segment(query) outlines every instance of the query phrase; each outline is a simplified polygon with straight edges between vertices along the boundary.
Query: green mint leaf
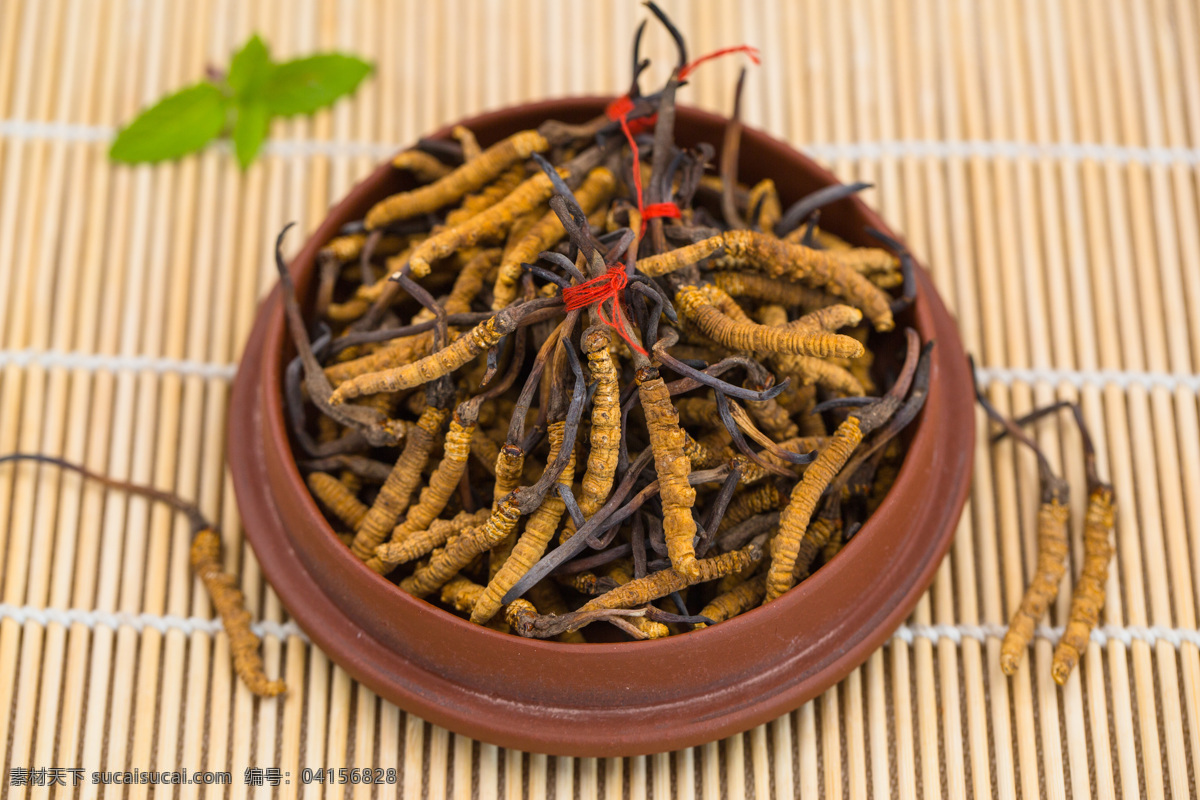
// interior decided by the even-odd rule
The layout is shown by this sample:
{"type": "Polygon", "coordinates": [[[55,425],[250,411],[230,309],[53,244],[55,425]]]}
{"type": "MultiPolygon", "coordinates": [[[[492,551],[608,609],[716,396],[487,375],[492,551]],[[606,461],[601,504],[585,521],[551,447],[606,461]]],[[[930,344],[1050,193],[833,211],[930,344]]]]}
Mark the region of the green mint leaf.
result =
{"type": "Polygon", "coordinates": [[[310,114],[332,103],[341,96],[352,93],[372,69],[372,65],[356,57],[335,53],[317,55],[277,64],[262,86],[261,96],[269,112],[274,115],[290,116],[300,114],[310,114]]]}
{"type": "Polygon", "coordinates": [[[233,131],[233,138],[236,154],[240,167],[244,170],[252,163],[259,151],[266,136],[269,122],[269,116],[265,106],[261,101],[253,100],[244,102],[239,105],[233,131]]]}
{"type": "Polygon", "coordinates": [[[255,33],[233,57],[227,79],[230,88],[239,100],[255,96],[273,69],[267,47],[261,38],[255,33]]]}
{"type": "Polygon", "coordinates": [[[206,81],[186,88],[169,96],[143,111],[118,134],[109,151],[111,160],[130,163],[159,161],[176,158],[199,149],[220,133],[226,122],[228,100],[216,86],[206,81]]]}

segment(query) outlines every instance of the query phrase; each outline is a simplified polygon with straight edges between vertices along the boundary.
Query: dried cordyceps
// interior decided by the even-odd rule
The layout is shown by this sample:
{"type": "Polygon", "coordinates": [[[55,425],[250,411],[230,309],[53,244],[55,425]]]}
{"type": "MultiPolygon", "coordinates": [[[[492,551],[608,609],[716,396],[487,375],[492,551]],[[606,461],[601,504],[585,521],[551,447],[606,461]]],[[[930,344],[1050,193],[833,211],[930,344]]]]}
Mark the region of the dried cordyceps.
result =
{"type": "Polygon", "coordinates": [[[221,558],[222,544],[219,529],[205,518],[196,506],[168,492],[99,475],[82,466],[50,456],[18,453],[0,457],[0,462],[31,461],[52,465],[78,473],[105,486],[165,503],[186,516],[191,529],[190,565],[204,585],[229,637],[235,672],[249,690],[256,695],[267,697],[279,695],[287,689],[282,680],[269,680],[263,672],[263,664],[259,651],[260,639],[250,628],[250,617],[244,606],[244,598],[235,578],[224,571],[221,558]]]}
{"type": "Polygon", "coordinates": [[[598,118],[578,125],[551,120],[481,149],[469,129],[455,128],[453,151],[428,147],[398,156],[393,164],[423,185],[382,200],[325,247],[313,318],[305,326],[288,284],[289,322],[300,359],[288,372],[289,418],[311,489],[361,559],[408,591],[480,623],[522,635],[583,641],[582,627],[603,621],[635,639],[657,638],[730,619],[778,596],[840,551],[895,475],[897,434],[921,410],[929,369],[914,332],[888,334],[911,299],[911,257],[887,237],[880,247],[859,247],[860,232],[842,230],[845,240],[816,227],[820,208],[864,188],[860,185],[821,190],[784,209],[776,182],[738,183],[736,151],[741,128],[735,111],[724,145],[719,178],[710,173],[716,146],[683,147],[676,142],[675,95],[696,68],[713,57],[741,53],[758,63],[754,48],[731,47],[690,61],[682,37],[658,7],[646,4],[676,41],[679,64],[661,91],[643,96],[636,82],[598,118]],[[882,396],[860,397],[879,384],[882,396]]]}
{"type": "Polygon", "coordinates": [[[682,286],[675,297],[676,307],[707,336],[730,350],[743,350],[807,355],[822,358],[855,358],[865,352],[862,343],[850,337],[804,327],[793,329],[775,327],[734,319],[724,314],[714,300],[726,306],[734,301],[714,286],[708,285],[702,287],[682,286]]]}
{"type": "Polygon", "coordinates": [[[1047,459],[1035,442],[1009,420],[1004,418],[981,393],[977,399],[992,418],[1004,425],[1010,435],[1033,450],[1038,459],[1041,496],[1037,519],[1037,558],[1034,575],[1009,623],[1002,645],[1000,661],[1002,669],[1007,676],[1015,673],[1028,646],[1033,639],[1035,626],[1040,621],[1055,598],[1065,571],[1068,552],[1067,529],[1069,518],[1069,490],[1067,484],[1053,472],[1047,459]]]}
{"type": "Polygon", "coordinates": [[[839,473],[867,435],[887,422],[899,407],[907,394],[917,367],[919,347],[918,336],[912,329],[907,329],[908,347],[904,367],[896,382],[887,394],[852,412],[840,423],[831,440],[819,454],[816,461],[806,469],[781,516],[779,535],[772,540],[772,553],[765,602],[774,600],[788,590],[796,580],[794,569],[801,544],[807,532],[814,509],[826,489],[839,473]]]}
{"type": "Polygon", "coordinates": [[[821,286],[833,294],[843,297],[865,312],[878,330],[885,331],[893,327],[890,297],[857,269],[864,262],[874,265],[879,260],[883,274],[900,269],[895,257],[883,250],[871,250],[872,259],[847,256],[858,251],[826,251],[786,243],[766,233],[746,231],[729,231],[662,255],[640,259],[637,263],[638,270],[651,277],[663,276],[685,268],[720,253],[725,254],[713,262],[723,267],[747,265],[761,270],[772,277],[804,281],[821,286]]]}
{"type": "Polygon", "coordinates": [[[731,573],[738,572],[759,561],[762,557],[761,544],[753,541],[742,549],[695,561],[696,568],[691,575],[684,575],[669,567],[622,585],[584,604],[581,610],[585,611],[606,608],[626,608],[645,604],[697,583],[713,581],[731,573]]]}
{"type": "MultiPolygon", "coordinates": [[[[391,534],[390,542],[394,544],[404,544],[408,538],[417,532],[427,530],[446,507],[453,493],[457,491],[469,456],[469,442],[475,428],[475,421],[460,407],[451,421],[449,430],[444,440],[444,457],[429,479],[428,485],[422,490],[417,504],[409,508],[403,522],[395,526],[391,534]]],[[[377,571],[385,574],[396,566],[380,556],[377,547],[374,559],[369,559],[367,564],[377,571]]]]}
{"type": "Polygon", "coordinates": [[[326,509],[351,530],[357,530],[369,510],[366,505],[361,502],[344,482],[325,472],[316,471],[308,474],[307,483],[312,494],[321,504],[326,509]]]}
{"type": "MultiPolygon", "coordinates": [[[[583,333],[581,346],[588,359],[591,376],[594,382],[588,460],[581,484],[581,494],[578,500],[580,512],[585,519],[591,517],[602,506],[612,487],[617,468],[619,444],[621,433],[619,401],[619,380],[611,351],[608,333],[603,328],[593,327],[583,333]]],[[[575,531],[575,523],[569,519],[561,537],[568,539],[575,531]]]]}
{"type": "MultiPolygon", "coordinates": [[[[552,247],[565,237],[566,232],[556,213],[548,211],[524,233],[525,234],[505,256],[493,289],[493,309],[500,309],[510,304],[516,296],[516,287],[522,273],[522,263],[535,261],[539,253],[552,247]]],[[[579,190],[577,197],[584,213],[592,213],[603,203],[608,201],[615,190],[615,179],[611,171],[604,167],[597,167],[588,176],[579,190]]]]}
{"type": "Polygon", "coordinates": [[[329,396],[330,406],[341,406],[348,400],[365,395],[396,392],[428,383],[453,372],[496,344],[505,336],[516,328],[516,321],[509,309],[505,309],[477,326],[454,343],[418,361],[384,371],[357,376],[342,384],[329,396]]]}
{"type": "Polygon", "coordinates": [[[551,195],[552,187],[549,178],[541,174],[536,174],[525,181],[493,206],[453,227],[446,227],[417,246],[408,261],[408,268],[414,278],[423,278],[429,273],[431,263],[451,255],[460,249],[502,240],[516,220],[524,214],[536,209],[551,195]]]}
{"type": "MultiPolygon", "coordinates": [[[[701,610],[700,616],[708,617],[711,621],[707,624],[715,624],[731,618],[759,604],[765,595],[766,583],[766,575],[760,575],[754,578],[739,583],[728,591],[717,596],[701,610]]],[[[703,623],[696,627],[704,627],[703,623]]]]}
{"type": "Polygon", "coordinates": [[[1105,601],[1108,567],[1114,551],[1110,540],[1115,522],[1116,506],[1113,487],[1099,478],[1093,441],[1078,404],[1064,401],[1034,411],[1020,419],[1007,420],[977,391],[977,399],[990,417],[1005,426],[991,441],[1010,435],[1035,450],[1038,457],[1043,495],[1038,517],[1038,563],[1034,578],[1011,622],[1002,646],[1001,665],[1006,674],[1012,675],[1019,665],[1021,653],[1032,639],[1033,629],[1057,594],[1058,587],[1066,570],[1067,547],[1066,528],[1069,519],[1066,484],[1051,472],[1047,461],[1035,444],[1020,430],[1021,426],[1065,408],[1071,409],[1082,439],[1088,496],[1083,533],[1083,563],[1080,577],[1074,588],[1067,623],[1053,654],[1051,673],[1056,683],[1064,685],[1086,647],[1092,631],[1098,623],[1105,601]]]}
{"type": "Polygon", "coordinates": [[[399,517],[407,508],[441,427],[449,414],[447,410],[430,405],[426,407],[417,423],[408,435],[404,449],[365,517],[358,527],[352,548],[358,558],[368,561],[375,556],[375,548],[389,536],[399,517]]]}
{"type": "Polygon", "coordinates": [[[1002,645],[1000,664],[1005,675],[1014,675],[1034,635],[1035,627],[1057,595],[1060,583],[1065,573],[1068,552],[1067,531],[1069,520],[1069,488],[1066,482],[1055,474],[1042,450],[1014,421],[1004,417],[976,386],[976,399],[990,418],[1003,426],[1005,433],[1032,450],[1037,458],[1041,496],[1037,517],[1037,558],[1034,575],[1009,623],[1002,645]]]}
{"type": "Polygon", "coordinates": [[[434,212],[460,199],[468,193],[482,188],[511,166],[527,159],[532,153],[545,151],[550,145],[537,131],[525,131],[516,134],[489,148],[480,155],[428,185],[406,193],[392,196],[374,206],[368,213],[364,221],[367,230],[383,228],[392,223],[414,217],[420,214],[434,212]]]}
{"type": "Polygon", "coordinates": [[[440,519],[432,522],[426,531],[411,531],[403,540],[385,543],[377,548],[376,553],[379,560],[393,566],[406,563],[427,555],[435,549],[442,546],[452,536],[469,528],[473,528],[486,522],[490,514],[490,509],[481,509],[473,513],[462,511],[450,520],[440,519]]]}
{"type": "Polygon", "coordinates": [[[1088,643],[1091,632],[1099,622],[1099,617],[1105,601],[1105,586],[1108,575],[1108,566],[1114,551],[1110,541],[1116,513],[1114,494],[1111,487],[1096,480],[1093,474],[1088,477],[1090,488],[1084,527],[1084,558],[1082,572],[1075,586],[1066,628],[1055,649],[1052,665],[1052,676],[1057,683],[1064,684],[1088,643]]]}
{"type": "MultiPolygon", "coordinates": [[[[501,567],[488,584],[482,596],[482,602],[476,604],[471,616],[471,620],[482,624],[499,610],[502,598],[512,586],[540,557],[556,532],[565,508],[564,502],[557,497],[549,497],[530,517],[523,532],[501,567]]],[[[553,462],[563,450],[565,422],[550,423],[548,431],[550,446],[547,462],[553,462]]],[[[575,456],[573,452],[566,467],[559,477],[559,484],[569,488],[573,480],[575,468],[575,456]]]]}

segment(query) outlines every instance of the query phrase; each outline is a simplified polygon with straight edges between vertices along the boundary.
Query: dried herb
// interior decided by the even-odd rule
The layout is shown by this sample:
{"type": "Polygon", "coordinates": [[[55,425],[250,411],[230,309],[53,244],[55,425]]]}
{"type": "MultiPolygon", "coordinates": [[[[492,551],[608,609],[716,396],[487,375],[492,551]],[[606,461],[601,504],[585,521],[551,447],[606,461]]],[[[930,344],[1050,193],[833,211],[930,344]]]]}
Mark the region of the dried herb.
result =
{"type": "Polygon", "coordinates": [[[1078,403],[1058,402],[1015,420],[1005,419],[977,388],[977,399],[989,416],[1003,426],[993,441],[1009,435],[1033,449],[1038,458],[1042,494],[1037,523],[1038,559],[1034,577],[1009,625],[1002,647],[1001,664],[1004,674],[1013,675],[1019,666],[1021,655],[1032,639],[1033,629],[1055,597],[1065,571],[1068,552],[1066,530],[1069,519],[1068,488],[1064,481],[1053,474],[1045,457],[1020,427],[1063,409],[1070,409],[1082,438],[1088,499],[1083,532],[1083,563],[1080,576],[1074,588],[1066,627],[1054,651],[1051,669],[1052,678],[1060,685],[1065,683],[1086,647],[1104,606],[1109,563],[1115,550],[1110,542],[1115,522],[1116,504],[1113,487],[1099,478],[1093,441],[1078,403]]]}

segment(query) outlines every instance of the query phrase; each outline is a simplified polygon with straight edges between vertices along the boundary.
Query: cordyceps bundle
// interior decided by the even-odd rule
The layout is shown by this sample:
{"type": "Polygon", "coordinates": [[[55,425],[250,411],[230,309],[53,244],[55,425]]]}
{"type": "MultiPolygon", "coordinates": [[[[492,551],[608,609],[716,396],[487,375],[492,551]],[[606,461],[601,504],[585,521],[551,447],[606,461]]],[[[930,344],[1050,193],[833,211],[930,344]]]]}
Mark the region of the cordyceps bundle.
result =
{"type": "Polygon", "coordinates": [[[1063,409],[1071,409],[1082,439],[1088,499],[1083,530],[1083,560],[1081,573],[1072,596],[1067,623],[1053,653],[1051,676],[1058,685],[1064,684],[1086,648],[1104,605],[1109,564],[1114,551],[1110,541],[1115,523],[1116,503],[1113,488],[1098,477],[1094,445],[1078,403],[1061,402],[1036,410],[1016,420],[1006,419],[977,388],[977,399],[990,418],[1001,425],[1003,429],[992,438],[992,442],[1009,435],[1034,451],[1038,461],[1041,495],[1037,521],[1037,558],[1033,577],[1010,621],[1001,649],[1001,669],[1007,675],[1015,674],[1041,620],[1056,597],[1067,568],[1069,511],[1069,486],[1053,472],[1049,462],[1034,440],[1022,430],[1023,426],[1063,409]]]}
{"type": "Polygon", "coordinates": [[[313,315],[306,320],[282,259],[278,260],[289,326],[298,355],[286,370],[285,396],[295,447],[312,493],[353,555],[406,591],[488,627],[525,636],[585,641],[581,629],[599,620],[635,639],[657,638],[719,623],[782,595],[837,553],[881,501],[903,456],[899,434],[922,408],[929,381],[929,349],[912,329],[892,332],[895,315],[915,299],[911,260],[896,242],[877,234],[880,247],[857,247],[818,226],[820,208],[864,188],[863,184],[825,188],[785,210],[770,178],[749,186],[738,183],[738,103],[726,129],[719,172],[713,169],[716,144],[681,147],[675,141],[675,94],[699,64],[718,56],[742,54],[757,62],[753,47],[731,47],[690,61],[682,36],[655,5],[646,4],[675,40],[679,60],[664,88],[646,96],[639,90],[641,27],[635,40],[633,86],[601,116],[580,124],[549,120],[482,149],[470,130],[455,128],[453,140],[424,142],[394,160],[418,187],[383,199],[321,249],[313,315]]]}

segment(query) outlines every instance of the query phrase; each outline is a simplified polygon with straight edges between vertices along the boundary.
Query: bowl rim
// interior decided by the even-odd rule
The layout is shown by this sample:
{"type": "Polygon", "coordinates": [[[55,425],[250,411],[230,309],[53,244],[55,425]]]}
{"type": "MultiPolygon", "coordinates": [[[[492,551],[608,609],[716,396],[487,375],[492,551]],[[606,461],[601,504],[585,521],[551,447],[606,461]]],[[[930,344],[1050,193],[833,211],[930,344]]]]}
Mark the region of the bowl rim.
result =
{"type": "MultiPolygon", "coordinates": [[[[617,709],[580,687],[581,703],[541,702],[485,690],[454,671],[464,665],[423,662],[411,652],[396,660],[391,628],[372,628],[355,608],[347,613],[348,588],[326,585],[289,515],[321,520],[316,534],[336,543],[332,530],[306,489],[286,436],[270,436],[281,427],[282,407],[277,384],[284,326],[278,285],[263,302],[234,383],[229,422],[228,458],[247,536],[269,581],[311,639],[369,688],[423,718],[483,740],[534,751],[572,755],[630,755],[699,744],[741,731],[791,710],[848,674],[896,629],[924,591],[949,546],[969,489],[974,422],[970,378],[955,327],[922,268],[917,269],[920,292],[914,314],[919,328],[937,338],[929,398],[893,488],[844,553],[776,601],[717,626],[658,641],[575,644],[522,639],[477,626],[408,595],[363,566],[344,547],[319,554],[321,565],[351,560],[366,584],[385,583],[403,617],[439,615],[441,628],[526,665],[552,663],[566,655],[601,668],[633,657],[651,663],[694,658],[700,645],[716,653],[743,646],[746,635],[763,632],[781,614],[803,609],[844,579],[855,580],[852,555],[883,538],[883,521],[903,514],[901,494],[922,478],[915,452],[926,452],[939,461],[938,474],[952,479],[949,492],[934,505],[928,491],[919,510],[932,526],[916,567],[886,600],[890,604],[870,618],[870,630],[856,630],[855,640],[829,643],[835,652],[815,672],[775,676],[770,696],[737,695],[729,708],[685,708],[699,695],[682,691],[634,709],[617,709]],[[932,446],[933,428],[959,452],[947,453],[932,446]],[[654,711],[666,711],[672,725],[651,724],[654,711]],[[940,407],[961,409],[931,425],[940,407]],[[300,487],[281,503],[279,490],[300,487]],[[276,489],[265,497],[255,486],[276,489]]],[[[332,210],[290,265],[299,287],[308,283],[316,249],[340,226],[341,220],[392,169],[386,161],[332,210]]],[[[570,98],[512,107],[459,122],[476,130],[530,116],[563,118],[601,112],[608,98],[570,98]]],[[[742,151],[777,151],[819,182],[835,182],[834,176],[789,146],[751,128],[744,129],[742,151]]],[[[678,117],[707,125],[725,124],[721,117],[681,105],[678,117]]],[[[856,196],[846,202],[871,225],[889,230],[856,196]]],[[[782,673],[795,666],[787,658],[770,663],[770,671],[782,673]]],[[[447,136],[451,125],[433,135],[447,136]]]]}

